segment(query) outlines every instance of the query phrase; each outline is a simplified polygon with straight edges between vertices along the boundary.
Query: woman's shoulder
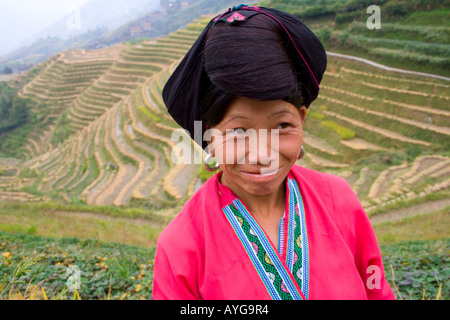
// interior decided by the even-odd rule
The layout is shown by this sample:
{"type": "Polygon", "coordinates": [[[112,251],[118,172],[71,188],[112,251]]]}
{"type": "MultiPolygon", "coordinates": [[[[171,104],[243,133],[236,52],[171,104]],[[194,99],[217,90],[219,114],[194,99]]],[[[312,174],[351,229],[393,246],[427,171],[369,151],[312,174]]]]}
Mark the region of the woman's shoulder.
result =
{"type": "Polygon", "coordinates": [[[294,165],[292,172],[295,178],[301,187],[303,187],[308,196],[322,203],[333,216],[337,215],[340,216],[344,211],[347,219],[351,212],[357,214],[361,211],[362,206],[357,196],[348,182],[344,178],[328,173],[321,172],[296,165],[294,165]]]}

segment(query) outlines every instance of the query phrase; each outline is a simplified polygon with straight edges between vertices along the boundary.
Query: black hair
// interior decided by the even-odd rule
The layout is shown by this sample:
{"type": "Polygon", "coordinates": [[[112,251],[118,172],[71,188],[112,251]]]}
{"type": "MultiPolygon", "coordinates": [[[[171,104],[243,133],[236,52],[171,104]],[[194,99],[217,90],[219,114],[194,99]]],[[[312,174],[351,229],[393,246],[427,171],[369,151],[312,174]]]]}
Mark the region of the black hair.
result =
{"type": "Polygon", "coordinates": [[[292,61],[291,45],[284,32],[280,28],[276,21],[264,15],[256,15],[240,26],[227,23],[217,23],[209,32],[204,49],[204,58],[203,65],[211,83],[202,101],[202,106],[201,118],[205,126],[213,126],[219,123],[223,118],[227,108],[234,99],[240,96],[258,100],[284,100],[300,108],[303,102],[302,93],[302,85],[298,80],[297,74],[292,61]]]}

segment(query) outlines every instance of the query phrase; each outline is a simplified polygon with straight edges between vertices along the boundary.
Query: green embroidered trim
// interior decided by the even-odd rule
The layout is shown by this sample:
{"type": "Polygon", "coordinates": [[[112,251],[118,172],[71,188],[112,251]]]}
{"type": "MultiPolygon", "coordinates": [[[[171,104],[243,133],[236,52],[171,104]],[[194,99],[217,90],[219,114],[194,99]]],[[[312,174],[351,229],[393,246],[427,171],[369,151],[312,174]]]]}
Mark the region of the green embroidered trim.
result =
{"type": "Polygon", "coordinates": [[[292,274],[299,287],[302,288],[302,279],[301,275],[302,265],[302,245],[301,236],[302,238],[301,229],[301,224],[299,215],[296,213],[298,206],[298,200],[296,196],[294,196],[294,205],[295,211],[294,215],[295,215],[294,219],[295,223],[294,236],[294,251],[297,258],[293,265],[292,270],[292,274]]]}
{"type": "Polygon", "coordinates": [[[271,279],[270,279],[274,287],[282,300],[293,300],[293,298],[287,289],[277,269],[276,269],[268,255],[256,234],[251,232],[251,228],[249,223],[244,217],[241,213],[234,205],[235,204],[231,204],[228,206],[232,212],[237,218],[237,219],[241,225],[241,227],[250,243],[252,244],[253,248],[256,253],[258,259],[262,265],[264,269],[271,279]]]}

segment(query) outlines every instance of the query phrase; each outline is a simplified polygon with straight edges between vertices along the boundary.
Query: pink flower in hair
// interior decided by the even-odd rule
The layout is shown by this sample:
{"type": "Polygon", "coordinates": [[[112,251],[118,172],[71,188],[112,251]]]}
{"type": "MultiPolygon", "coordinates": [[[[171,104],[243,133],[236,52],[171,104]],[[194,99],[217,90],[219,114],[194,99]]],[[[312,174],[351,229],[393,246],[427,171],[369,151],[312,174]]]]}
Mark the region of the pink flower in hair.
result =
{"type": "Polygon", "coordinates": [[[237,21],[241,21],[245,20],[246,17],[243,15],[237,12],[233,13],[227,20],[229,22],[237,21]]]}

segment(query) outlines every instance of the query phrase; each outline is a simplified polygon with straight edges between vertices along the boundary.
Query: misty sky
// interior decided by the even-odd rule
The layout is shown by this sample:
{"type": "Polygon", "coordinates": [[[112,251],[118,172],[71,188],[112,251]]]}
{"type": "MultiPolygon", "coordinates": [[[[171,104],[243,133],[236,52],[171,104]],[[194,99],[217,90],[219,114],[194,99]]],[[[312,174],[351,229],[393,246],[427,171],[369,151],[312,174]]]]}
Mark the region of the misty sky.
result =
{"type": "Polygon", "coordinates": [[[11,48],[49,26],[65,16],[72,7],[77,7],[92,0],[0,0],[0,55],[5,53],[11,48]]]}

